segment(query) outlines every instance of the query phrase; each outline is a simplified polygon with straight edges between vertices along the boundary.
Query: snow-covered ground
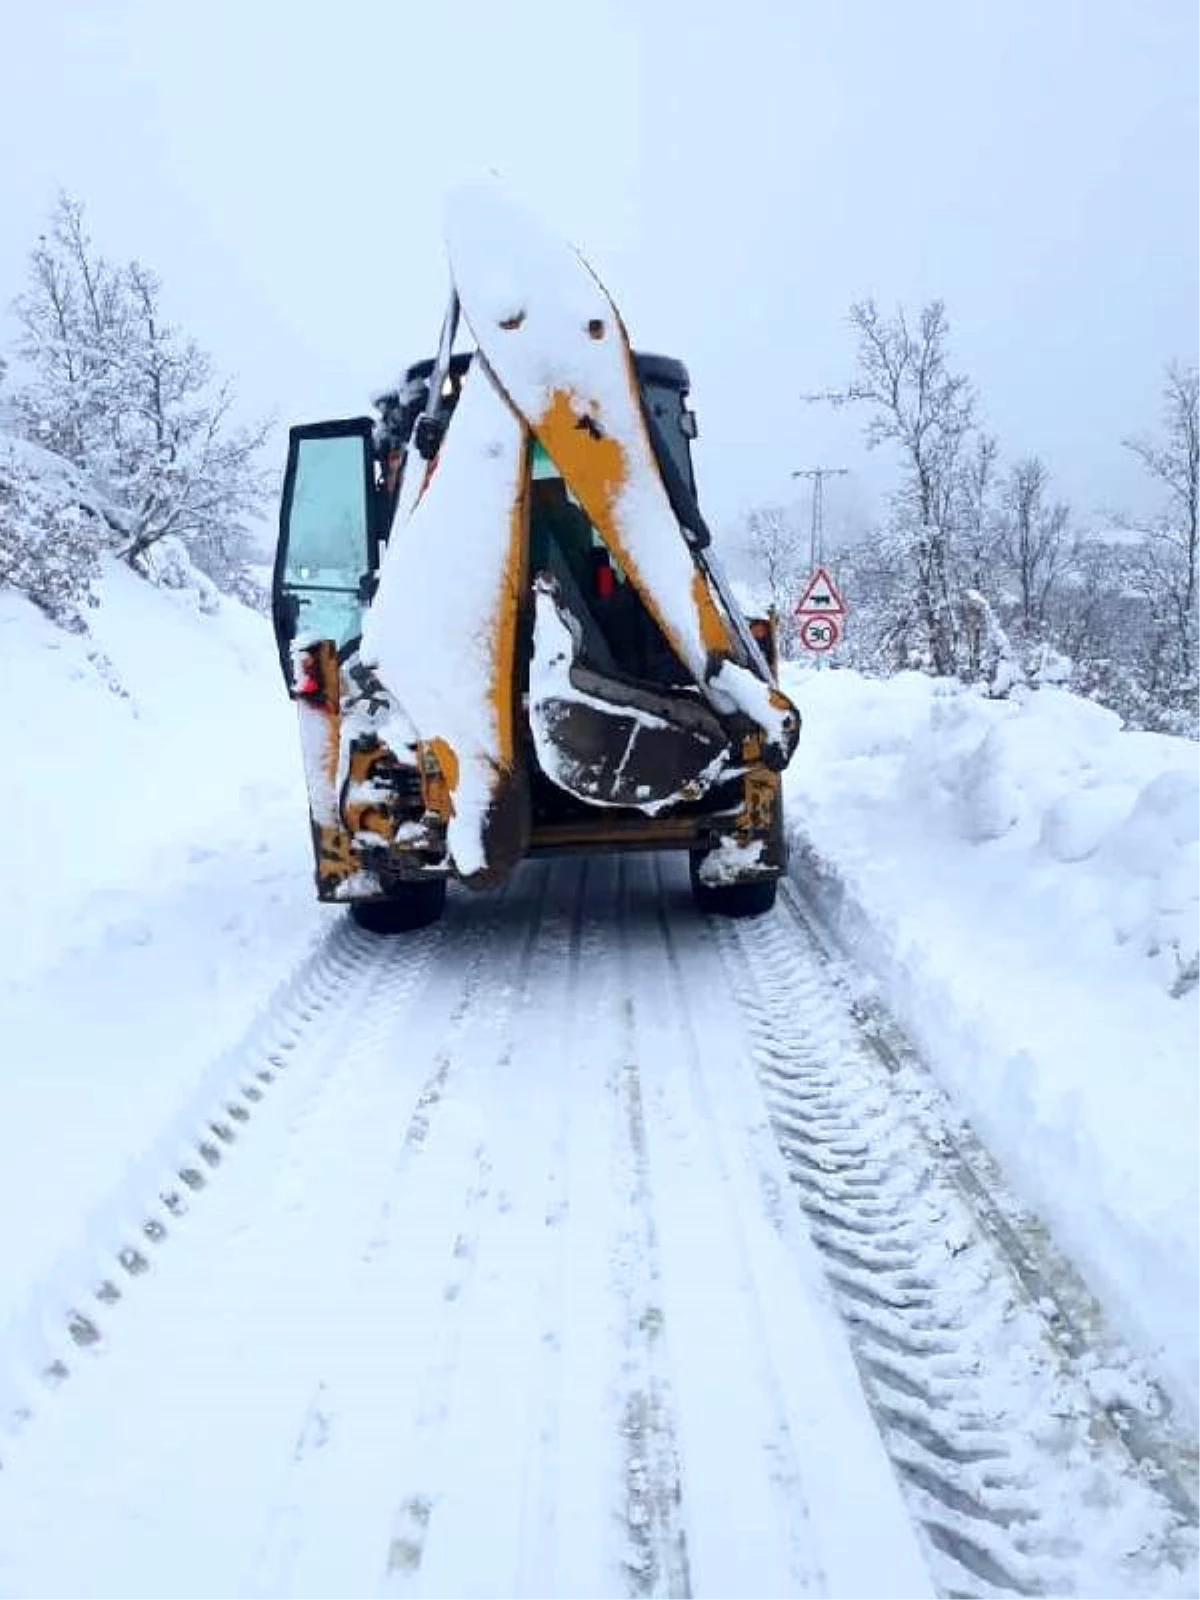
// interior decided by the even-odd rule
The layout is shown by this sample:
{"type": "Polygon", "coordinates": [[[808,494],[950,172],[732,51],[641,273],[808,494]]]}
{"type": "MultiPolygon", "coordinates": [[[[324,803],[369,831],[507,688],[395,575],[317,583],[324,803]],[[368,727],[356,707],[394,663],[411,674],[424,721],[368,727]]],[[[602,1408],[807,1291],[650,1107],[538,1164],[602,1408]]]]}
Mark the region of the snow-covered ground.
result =
{"type": "MultiPolygon", "coordinates": [[[[0,667],[10,688],[11,757],[0,769],[2,814],[18,820],[0,913],[0,1118],[9,1132],[0,1188],[0,1593],[708,1593],[1095,1592],[1195,1593],[1194,1549],[1168,1532],[1143,1483],[1087,1452],[1097,1418],[1072,1396],[970,1224],[898,1123],[907,1113],[854,1041],[856,1025],[780,911],[764,935],[697,924],[678,867],[537,868],[508,897],[455,895],[443,928],[382,948],[314,902],[300,753],[267,622],[229,601],[203,615],[193,593],[156,591],[113,564],[88,639],[61,633],[16,595],[0,591],[0,667]],[[806,1122],[823,1176],[812,1195],[771,1134],[806,1122]],[[852,1327],[873,1322],[879,1346],[856,1360],[882,1390],[860,1393],[834,1304],[852,1327]],[[890,1155],[876,1168],[846,1131],[849,1111],[868,1106],[890,1155]],[[986,1323],[956,1355],[942,1338],[977,1303],[986,1323]],[[987,1377],[986,1422],[955,1397],[987,1377]],[[1028,1458],[994,1455],[1021,1417],[1028,1458]],[[885,1432],[905,1501],[874,1447],[885,1432]],[[781,1105],[759,1099],[755,1061],[781,1105]]],[[[807,722],[788,782],[796,883],[850,951],[857,993],[879,992],[1000,1165],[1194,1423],[1196,1360],[1196,747],[1120,731],[1106,714],[1053,690],[1001,705],[913,677],[875,684],[843,671],[788,675],[807,722]]],[[[1127,1370],[1094,1374],[1098,1401],[1137,1404],[1127,1370]]]]}
{"type": "Polygon", "coordinates": [[[103,604],[88,613],[90,637],[63,632],[12,590],[0,590],[0,669],[8,686],[7,753],[0,771],[0,811],[14,826],[5,863],[0,928],[5,954],[0,970],[0,1118],[12,1132],[0,1170],[0,1348],[6,1328],[19,1327],[27,1358],[42,1339],[42,1289],[95,1269],[124,1222],[111,1204],[137,1190],[137,1174],[170,1165],[180,1127],[195,1119],[195,1101],[214,1094],[221,1052],[243,1035],[275,986],[284,981],[323,926],[312,896],[304,791],[297,764],[294,714],[282,690],[270,629],[263,618],[226,599],[215,616],[199,612],[195,591],[158,590],[111,561],[103,576],[103,604]]]}
{"type": "Polygon", "coordinates": [[[1200,1294],[1197,963],[1200,784],[1196,745],[1186,740],[1122,731],[1114,714],[1055,688],[1000,702],[912,673],[880,683],[847,671],[792,668],[786,681],[805,718],[801,749],[786,779],[796,878],[880,987],[882,996],[1032,1207],[1043,1217],[1133,1339],[1151,1358],[1195,1425],[1200,1294]]]}
{"type": "Polygon", "coordinates": [[[111,1334],[17,1442],[1,1490],[0,1593],[94,1595],[931,1594],[925,1566],[797,1216],[774,1218],[765,1198],[786,1186],[749,1070],[729,1071],[739,1018],[721,995],[717,952],[707,949],[704,1072],[659,1043],[673,1034],[681,1004],[649,862],[630,893],[610,860],[593,874],[583,924],[580,867],[533,869],[512,895],[454,902],[435,932],[390,944],[349,933],[258,1058],[271,1074],[243,1141],[158,1255],[153,1273],[111,1321],[111,1334]],[[859,1539],[853,1503],[870,1507],[875,1537],[859,1539]]]}

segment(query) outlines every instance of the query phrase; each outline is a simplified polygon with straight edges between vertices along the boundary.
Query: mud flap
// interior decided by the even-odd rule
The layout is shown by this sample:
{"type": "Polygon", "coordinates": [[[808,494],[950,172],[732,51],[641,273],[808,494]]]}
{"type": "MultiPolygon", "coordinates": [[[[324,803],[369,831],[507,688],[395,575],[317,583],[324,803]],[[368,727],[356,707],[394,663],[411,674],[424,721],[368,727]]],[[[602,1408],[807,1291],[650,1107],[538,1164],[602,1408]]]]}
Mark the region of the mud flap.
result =
{"type": "Polygon", "coordinates": [[[536,580],[534,646],[530,672],[529,719],[540,767],[559,788],[590,804],[635,808],[651,814],[671,804],[697,800],[723,775],[732,755],[730,742],[715,714],[698,695],[654,689],[595,671],[582,659],[580,626],[561,602],[554,579],[542,573],[536,580]]]}

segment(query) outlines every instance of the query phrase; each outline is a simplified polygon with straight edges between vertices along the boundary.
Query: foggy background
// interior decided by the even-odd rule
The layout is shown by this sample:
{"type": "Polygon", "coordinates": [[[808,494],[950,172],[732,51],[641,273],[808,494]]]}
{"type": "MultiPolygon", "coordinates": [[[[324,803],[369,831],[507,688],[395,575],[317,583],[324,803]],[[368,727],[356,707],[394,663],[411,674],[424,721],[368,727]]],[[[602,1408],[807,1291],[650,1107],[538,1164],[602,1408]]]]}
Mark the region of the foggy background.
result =
{"type": "Polygon", "coordinates": [[[61,0],[55,7],[0,4],[4,91],[0,99],[0,299],[6,312],[60,186],[83,202],[96,244],[121,260],[135,255],[162,273],[167,307],[236,379],[247,412],[271,411],[288,423],[369,410],[370,393],[434,345],[447,288],[440,205],[447,186],[496,171],[582,248],[616,299],[638,347],[679,355],[692,371],[701,497],[718,528],[761,501],[808,501],[792,470],[826,463],[854,469],[826,487],[829,526],[877,512],[892,462],[863,451],[860,415],[804,404],[803,393],[844,384],[854,370],[848,304],[872,294],[884,312],[946,301],[954,367],[971,375],[1004,454],[1040,453],[1080,516],[1146,506],[1154,491],[1120,439],[1157,422],[1162,366],[1197,351],[1197,9],[1192,0],[922,0],[829,5],[790,0],[468,4],[345,8],[303,0],[208,0],[202,7],[151,0],[61,0]]]}

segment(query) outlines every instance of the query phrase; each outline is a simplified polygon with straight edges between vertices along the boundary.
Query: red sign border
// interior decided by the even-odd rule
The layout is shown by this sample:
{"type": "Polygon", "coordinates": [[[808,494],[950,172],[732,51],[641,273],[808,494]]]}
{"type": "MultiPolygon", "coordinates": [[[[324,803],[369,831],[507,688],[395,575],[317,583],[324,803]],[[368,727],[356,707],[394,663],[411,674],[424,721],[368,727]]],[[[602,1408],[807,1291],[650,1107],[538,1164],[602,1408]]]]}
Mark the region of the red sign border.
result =
{"type": "Polygon", "coordinates": [[[822,564],[814,570],[793,613],[798,616],[821,616],[844,617],[848,611],[840,591],[826,568],[822,564]],[[807,608],[806,603],[809,597],[822,579],[834,597],[835,605],[831,607],[807,608]]]}

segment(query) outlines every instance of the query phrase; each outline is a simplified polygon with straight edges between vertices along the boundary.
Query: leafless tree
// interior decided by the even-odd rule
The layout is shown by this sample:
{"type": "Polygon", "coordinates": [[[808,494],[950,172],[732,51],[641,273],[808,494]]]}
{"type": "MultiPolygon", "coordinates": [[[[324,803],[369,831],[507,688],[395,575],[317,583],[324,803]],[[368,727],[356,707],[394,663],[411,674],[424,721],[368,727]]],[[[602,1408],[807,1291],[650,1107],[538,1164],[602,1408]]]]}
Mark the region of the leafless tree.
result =
{"type": "Polygon", "coordinates": [[[828,400],[836,405],[866,404],[871,410],[866,433],[868,448],[891,442],[899,449],[906,466],[906,480],[897,501],[898,524],[906,535],[913,580],[911,605],[922,626],[931,669],[939,675],[952,675],[962,666],[960,593],[955,568],[955,540],[961,455],[974,425],[974,394],[967,377],[951,372],[948,361],[948,324],[942,301],[925,305],[914,328],[902,307],[891,319],[882,316],[872,299],[852,305],[849,321],[858,334],[858,375],[845,389],[808,398],[828,400]]]}
{"type": "Polygon", "coordinates": [[[985,650],[989,647],[987,622],[990,612],[982,598],[992,586],[996,551],[996,534],[992,502],[999,452],[995,436],[979,432],[974,437],[970,450],[964,453],[959,473],[959,567],[966,600],[961,610],[963,669],[967,678],[976,679],[983,675],[985,650]]]}
{"type": "Polygon", "coordinates": [[[215,379],[209,358],[165,318],[159,279],[138,262],[117,266],[97,251],[86,229],[82,206],[62,195],[48,231],[32,253],[28,288],[15,303],[26,378],[17,403],[28,435],[78,465],[121,513],[121,553],[136,567],[150,547],[168,535],[178,536],[218,582],[228,585],[249,545],[243,525],[261,506],[267,482],[257,463],[268,424],[239,425],[233,420],[233,389],[215,379]]]}
{"type": "Polygon", "coordinates": [[[1123,441],[1167,492],[1165,512],[1159,523],[1149,530],[1138,561],[1141,586],[1171,634],[1162,652],[1163,670],[1176,675],[1190,688],[1197,675],[1197,575],[1200,432],[1198,428],[1198,369],[1173,362],[1166,369],[1163,390],[1163,429],[1157,440],[1141,436],[1123,441]]]}
{"type": "Polygon", "coordinates": [[[997,476],[999,452],[995,436],[979,432],[974,437],[971,449],[965,454],[960,471],[960,489],[962,513],[960,519],[960,557],[965,583],[977,590],[987,587],[991,562],[995,552],[996,535],[992,512],[992,498],[997,476]]]}
{"type": "Polygon", "coordinates": [[[1033,456],[1020,459],[1009,469],[1003,495],[1004,513],[1000,523],[1000,548],[1017,587],[1016,621],[1026,641],[1039,636],[1045,622],[1050,594],[1061,571],[1066,553],[1070,508],[1065,502],[1046,503],[1050,473],[1040,458],[1033,456]]]}
{"type": "Polygon", "coordinates": [[[765,586],[770,605],[775,614],[779,649],[784,658],[792,656],[796,649],[797,627],[794,612],[805,568],[803,536],[794,518],[781,506],[765,506],[753,509],[746,518],[744,544],[755,574],[765,586]]]}

